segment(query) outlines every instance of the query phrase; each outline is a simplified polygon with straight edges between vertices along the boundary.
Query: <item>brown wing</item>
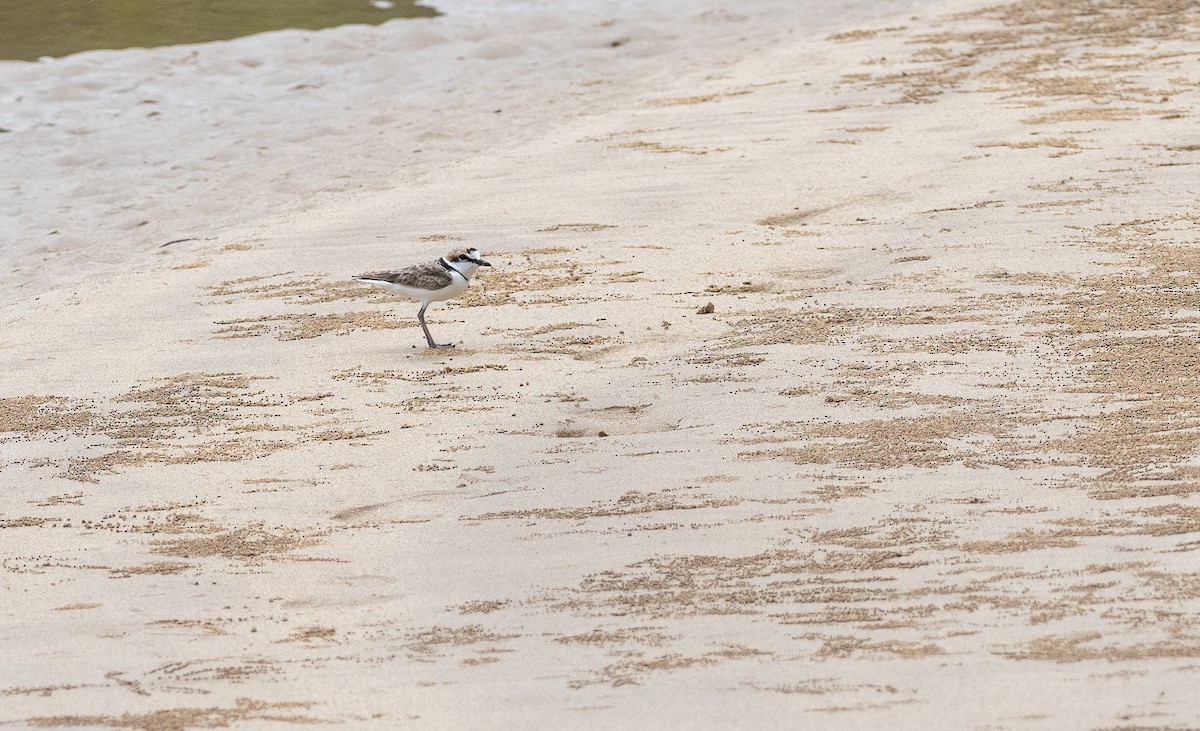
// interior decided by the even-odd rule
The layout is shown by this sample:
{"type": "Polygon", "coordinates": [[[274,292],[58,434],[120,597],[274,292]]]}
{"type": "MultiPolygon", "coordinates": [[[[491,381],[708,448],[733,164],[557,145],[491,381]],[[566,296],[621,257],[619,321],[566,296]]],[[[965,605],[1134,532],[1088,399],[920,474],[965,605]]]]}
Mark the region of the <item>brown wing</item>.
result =
{"type": "Polygon", "coordinates": [[[451,277],[448,271],[436,263],[418,265],[399,270],[368,273],[360,275],[355,279],[403,285],[420,289],[433,290],[441,289],[451,284],[451,277]]]}

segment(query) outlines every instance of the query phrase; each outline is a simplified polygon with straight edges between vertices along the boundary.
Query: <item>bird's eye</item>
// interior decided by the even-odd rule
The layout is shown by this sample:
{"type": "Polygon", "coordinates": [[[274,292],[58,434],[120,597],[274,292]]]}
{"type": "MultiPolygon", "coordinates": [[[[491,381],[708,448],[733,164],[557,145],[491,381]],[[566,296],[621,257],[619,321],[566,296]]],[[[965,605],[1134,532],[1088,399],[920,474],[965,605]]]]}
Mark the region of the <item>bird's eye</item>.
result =
{"type": "Polygon", "coordinates": [[[468,258],[464,255],[460,255],[455,258],[456,261],[464,261],[468,258]]]}

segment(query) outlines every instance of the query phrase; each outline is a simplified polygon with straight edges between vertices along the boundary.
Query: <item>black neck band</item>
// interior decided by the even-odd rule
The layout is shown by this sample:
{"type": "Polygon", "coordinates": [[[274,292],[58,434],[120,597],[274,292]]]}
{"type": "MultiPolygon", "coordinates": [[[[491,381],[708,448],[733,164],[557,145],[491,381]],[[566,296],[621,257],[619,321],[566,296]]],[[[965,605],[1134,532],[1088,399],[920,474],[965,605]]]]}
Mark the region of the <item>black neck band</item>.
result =
{"type": "Polygon", "coordinates": [[[444,269],[446,269],[450,275],[453,282],[453,275],[457,274],[465,280],[469,287],[469,278],[460,271],[446,262],[444,258],[439,258],[438,261],[444,269]]]}

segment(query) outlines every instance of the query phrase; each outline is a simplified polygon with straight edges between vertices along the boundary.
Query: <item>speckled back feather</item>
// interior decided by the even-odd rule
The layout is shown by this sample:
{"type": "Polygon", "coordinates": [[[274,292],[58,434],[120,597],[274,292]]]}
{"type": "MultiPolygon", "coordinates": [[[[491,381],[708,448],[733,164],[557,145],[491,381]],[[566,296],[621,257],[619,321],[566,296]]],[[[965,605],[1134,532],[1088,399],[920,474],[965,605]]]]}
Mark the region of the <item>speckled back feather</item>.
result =
{"type": "Polygon", "coordinates": [[[359,275],[356,279],[397,284],[427,290],[436,290],[441,289],[451,284],[451,274],[436,261],[430,263],[420,264],[397,270],[376,272],[359,275]]]}

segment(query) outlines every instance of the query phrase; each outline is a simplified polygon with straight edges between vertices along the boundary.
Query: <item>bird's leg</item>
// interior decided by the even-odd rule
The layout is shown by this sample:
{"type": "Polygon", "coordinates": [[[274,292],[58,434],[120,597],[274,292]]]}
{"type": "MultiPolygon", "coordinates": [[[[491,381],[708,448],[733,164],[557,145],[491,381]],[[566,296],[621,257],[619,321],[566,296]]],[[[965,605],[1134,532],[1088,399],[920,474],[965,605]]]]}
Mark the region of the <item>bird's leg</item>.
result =
{"type": "Polygon", "coordinates": [[[433,349],[452,348],[454,344],[439,344],[434,341],[431,335],[424,318],[425,311],[429,303],[424,303],[418,313],[418,320],[422,328],[428,344],[429,348],[433,349]]]}

